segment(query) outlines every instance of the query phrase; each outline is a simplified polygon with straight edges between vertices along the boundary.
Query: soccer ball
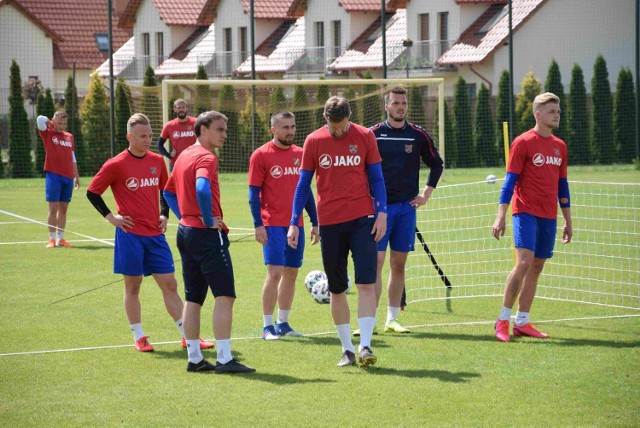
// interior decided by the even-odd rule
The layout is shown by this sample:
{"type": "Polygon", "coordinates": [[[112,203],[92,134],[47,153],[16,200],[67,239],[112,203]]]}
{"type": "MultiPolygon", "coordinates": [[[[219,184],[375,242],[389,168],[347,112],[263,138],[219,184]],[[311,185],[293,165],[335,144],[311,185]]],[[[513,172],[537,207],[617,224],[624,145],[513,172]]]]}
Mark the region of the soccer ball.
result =
{"type": "Polygon", "coordinates": [[[328,283],[327,279],[321,279],[316,282],[313,286],[311,290],[311,295],[316,302],[322,304],[326,304],[330,303],[330,295],[328,283]]]}
{"type": "Polygon", "coordinates": [[[322,280],[327,280],[327,276],[326,275],[323,271],[317,270],[313,270],[308,273],[305,278],[305,287],[311,294],[313,286],[319,281],[322,280]]]}
{"type": "Polygon", "coordinates": [[[491,174],[486,177],[486,182],[489,184],[495,184],[496,180],[496,176],[492,174],[491,174]]]}

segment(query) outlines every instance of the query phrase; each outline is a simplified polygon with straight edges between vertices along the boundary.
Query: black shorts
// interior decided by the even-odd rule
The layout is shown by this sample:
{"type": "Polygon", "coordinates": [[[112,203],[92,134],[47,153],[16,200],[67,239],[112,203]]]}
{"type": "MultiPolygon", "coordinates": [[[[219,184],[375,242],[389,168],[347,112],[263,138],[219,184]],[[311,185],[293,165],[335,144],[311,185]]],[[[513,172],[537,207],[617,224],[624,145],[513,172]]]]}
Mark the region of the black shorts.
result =
{"type": "Polygon", "coordinates": [[[372,215],[337,224],[325,226],[320,226],[321,248],[324,269],[328,279],[330,293],[338,294],[347,290],[347,270],[348,254],[351,250],[355,271],[355,284],[372,284],[376,282],[377,268],[377,245],[371,232],[376,218],[372,215]]]}
{"type": "Polygon", "coordinates": [[[194,228],[180,225],[177,234],[177,245],[181,255],[185,293],[185,300],[202,305],[206,298],[208,287],[215,297],[223,296],[236,297],[234,283],[233,269],[229,249],[229,241],[226,233],[218,229],[194,228]]]}

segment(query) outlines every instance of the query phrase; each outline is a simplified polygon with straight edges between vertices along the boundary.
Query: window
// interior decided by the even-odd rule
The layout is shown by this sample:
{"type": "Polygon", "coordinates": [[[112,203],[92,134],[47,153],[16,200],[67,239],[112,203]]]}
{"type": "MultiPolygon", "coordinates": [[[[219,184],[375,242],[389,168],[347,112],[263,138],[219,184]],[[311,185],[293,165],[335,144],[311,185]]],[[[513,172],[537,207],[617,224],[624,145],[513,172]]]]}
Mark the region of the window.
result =
{"type": "Polygon", "coordinates": [[[239,37],[240,49],[241,61],[243,61],[247,58],[248,54],[247,37],[247,27],[240,27],[239,30],[239,37]]]}
{"type": "Polygon", "coordinates": [[[223,30],[224,34],[223,39],[224,51],[229,52],[233,51],[232,42],[232,29],[230,28],[224,28],[223,30]]]}
{"type": "Polygon", "coordinates": [[[332,22],[333,39],[334,57],[336,57],[340,55],[340,48],[342,44],[341,39],[342,39],[341,34],[341,21],[339,20],[337,20],[332,22]]]}
{"type": "Polygon", "coordinates": [[[448,41],[449,37],[448,32],[448,18],[449,12],[439,12],[439,31],[440,51],[440,55],[441,55],[448,50],[448,41]]]}
{"type": "Polygon", "coordinates": [[[108,34],[106,33],[96,33],[94,34],[96,41],[96,43],[100,52],[104,53],[108,53],[109,49],[109,41],[108,34]]]}
{"type": "Polygon", "coordinates": [[[476,32],[475,35],[484,35],[500,20],[508,13],[508,8],[509,7],[505,6],[482,26],[479,31],[476,32]]]}
{"type": "Polygon", "coordinates": [[[315,45],[318,47],[324,47],[325,45],[324,30],[324,22],[319,21],[321,22],[315,22],[315,45]]]}
{"type": "Polygon", "coordinates": [[[419,36],[419,40],[423,41],[430,40],[429,31],[429,15],[428,13],[426,14],[419,14],[418,18],[419,36]]]}
{"type": "Polygon", "coordinates": [[[150,55],[150,37],[149,33],[142,33],[142,53],[145,57],[150,55]]]}
{"type": "Polygon", "coordinates": [[[156,48],[158,61],[158,65],[164,61],[164,34],[161,32],[157,32],[156,35],[156,48]]]}

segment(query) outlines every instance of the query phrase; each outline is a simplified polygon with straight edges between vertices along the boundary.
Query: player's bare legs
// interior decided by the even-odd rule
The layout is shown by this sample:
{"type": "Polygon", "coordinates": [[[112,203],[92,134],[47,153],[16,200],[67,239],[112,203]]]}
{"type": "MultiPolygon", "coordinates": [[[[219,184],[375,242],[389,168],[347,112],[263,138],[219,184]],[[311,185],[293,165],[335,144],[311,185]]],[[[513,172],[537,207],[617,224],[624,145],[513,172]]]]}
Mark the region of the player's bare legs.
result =
{"type": "Polygon", "coordinates": [[[184,305],[183,313],[182,317],[183,321],[183,326],[185,334],[185,338],[188,340],[195,340],[199,339],[200,335],[200,317],[201,313],[202,305],[192,302],[186,301],[184,305]]]}
{"type": "Polygon", "coordinates": [[[397,322],[401,307],[402,296],[405,286],[405,267],[408,256],[408,252],[400,252],[391,250],[390,255],[390,273],[387,286],[388,292],[388,301],[387,314],[385,324],[385,332],[406,333],[411,332],[397,322]]]}
{"type": "Polygon", "coordinates": [[[531,266],[532,266],[534,258],[534,252],[530,250],[522,248],[515,248],[516,256],[516,262],[514,267],[509,274],[506,283],[503,301],[503,306],[507,308],[512,308],[520,291],[524,277],[531,266]]]}
{"type": "Polygon", "coordinates": [[[47,222],[49,226],[48,227],[50,234],[54,234],[55,237],[57,232],[58,216],[58,212],[59,202],[49,202],[48,205],[49,210],[48,214],[48,218],[47,222]]]}
{"type": "Polygon", "coordinates": [[[155,280],[161,290],[165,306],[168,312],[175,322],[181,319],[183,311],[183,303],[178,293],[178,286],[177,281],[173,273],[167,274],[152,274],[155,280]]]}
{"type": "MultiPolygon", "coordinates": [[[[350,309],[348,304],[346,291],[342,293],[338,294],[331,293],[330,303],[332,318],[335,325],[348,324],[350,323],[350,309]]],[[[360,292],[359,294],[359,301],[360,299],[360,292]]],[[[358,284],[358,289],[360,288],[358,284]]]]}
{"type": "Polygon", "coordinates": [[[132,276],[124,275],[124,281],[125,285],[124,294],[124,306],[128,321],[132,325],[141,323],[141,307],[139,297],[140,288],[143,278],[142,276],[132,276]]]}
{"type": "Polygon", "coordinates": [[[274,309],[277,301],[279,297],[278,288],[280,282],[283,274],[283,266],[267,265],[267,274],[262,291],[262,297],[263,315],[273,315],[274,309]]]}
{"type": "Polygon", "coordinates": [[[59,202],[58,204],[57,219],[58,235],[59,234],[63,233],[66,226],[67,217],[67,213],[69,204],[68,202],[59,202]]]}
{"type": "Polygon", "coordinates": [[[522,286],[518,299],[518,310],[522,312],[530,312],[536,291],[538,279],[543,270],[546,259],[536,258],[534,257],[533,261],[530,267],[527,271],[523,279],[522,286]]]}
{"type": "Polygon", "coordinates": [[[230,339],[231,333],[233,313],[233,307],[235,300],[235,298],[227,296],[220,296],[215,299],[213,318],[213,327],[216,340],[221,340],[230,339]]]}
{"type": "Polygon", "coordinates": [[[278,305],[279,309],[288,311],[291,309],[295,294],[295,284],[298,273],[298,268],[284,267],[278,287],[278,305]]]}

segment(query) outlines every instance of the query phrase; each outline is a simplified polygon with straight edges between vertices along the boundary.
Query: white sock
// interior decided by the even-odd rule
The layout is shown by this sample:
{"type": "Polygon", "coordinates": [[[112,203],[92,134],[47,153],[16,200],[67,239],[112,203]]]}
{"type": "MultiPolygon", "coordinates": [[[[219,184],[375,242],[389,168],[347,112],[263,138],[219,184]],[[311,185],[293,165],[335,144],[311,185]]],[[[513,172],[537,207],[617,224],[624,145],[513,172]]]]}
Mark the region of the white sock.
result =
{"type": "Polygon", "coordinates": [[[279,308],[278,313],[278,323],[281,323],[288,322],[290,310],[280,310],[279,308]]]}
{"type": "Polygon", "coordinates": [[[516,314],[516,318],[515,323],[518,326],[522,326],[528,323],[529,321],[529,312],[522,312],[518,310],[516,314]]]}
{"type": "Polygon", "coordinates": [[[60,240],[64,239],[64,231],[62,230],[58,230],[57,233],[57,239],[60,240]]]}
{"type": "Polygon", "coordinates": [[[360,331],[360,340],[359,351],[364,347],[369,347],[370,349],[371,343],[371,338],[373,333],[373,329],[375,324],[375,317],[363,317],[358,319],[358,323],[360,331]]]}
{"type": "Polygon", "coordinates": [[[232,358],[230,343],[230,339],[226,339],[222,340],[216,340],[217,357],[217,361],[221,364],[225,364],[233,359],[232,358]]]}
{"type": "Polygon", "coordinates": [[[390,321],[397,320],[400,311],[400,307],[394,307],[388,306],[387,309],[387,316],[386,323],[388,324],[390,321]]]}
{"type": "Polygon", "coordinates": [[[195,339],[191,340],[186,340],[187,344],[188,358],[189,362],[194,363],[198,363],[203,360],[203,356],[200,347],[200,343],[199,339],[195,339]]]}
{"type": "Polygon", "coordinates": [[[265,327],[269,326],[273,326],[273,316],[272,314],[270,315],[263,315],[263,326],[265,327]]]}
{"type": "Polygon", "coordinates": [[[54,232],[49,232],[50,239],[55,240],[57,236],[57,234],[54,230],[54,232]]]}
{"type": "Polygon", "coordinates": [[[502,306],[501,311],[498,319],[502,321],[510,321],[511,317],[512,310],[513,309],[502,306]]]}
{"type": "Polygon", "coordinates": [[[143,331],[141,322],[136,324],[132,324],[131,323],[130,328],[133,333],[134,337],[134,341],[136,341],[145,336],[144,332],[143,331]]]}
{"type": "Polygon", "coordinates": [[[180,319],[175,322],[175,323],[180,333],[182,338],[185,338],[185,336],[182,319],[180,319]]]}
{"type": "Polygon", "coordinates": [[[355,350],[351,338],[350,324],[346,323],[348,324],[344,324],[336,325],[335,327],[342,345],[343,352],[348,351],[355,353],[355,350]]]}

